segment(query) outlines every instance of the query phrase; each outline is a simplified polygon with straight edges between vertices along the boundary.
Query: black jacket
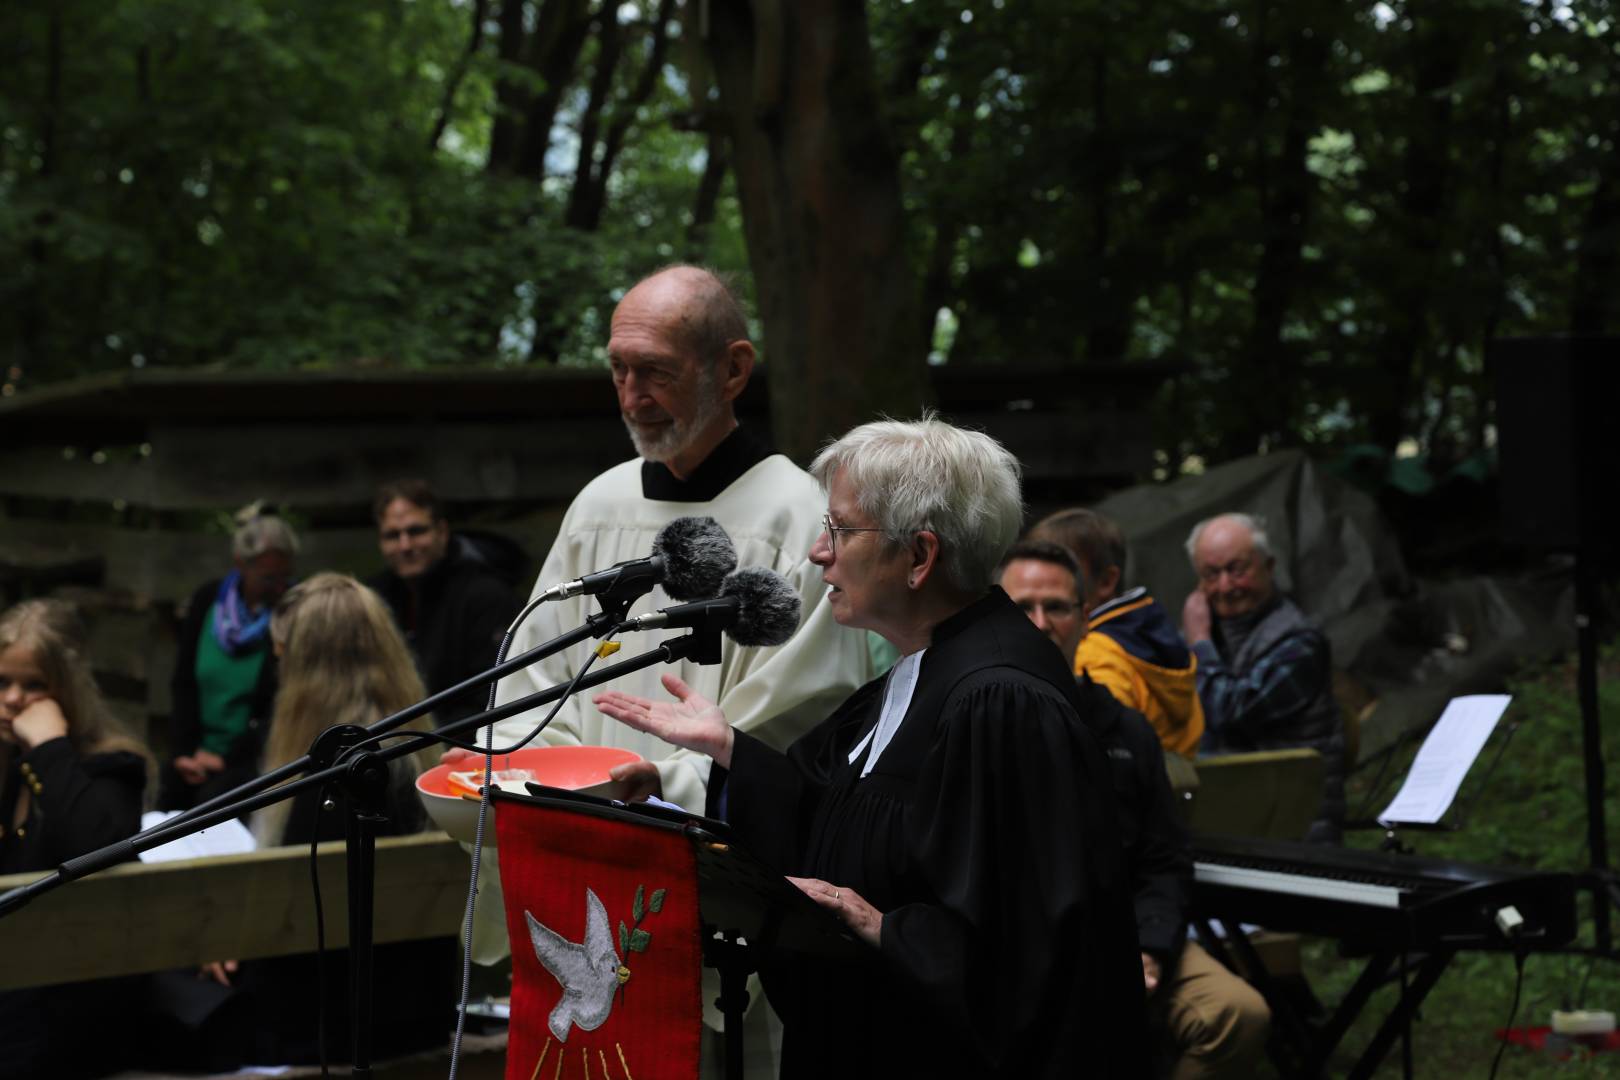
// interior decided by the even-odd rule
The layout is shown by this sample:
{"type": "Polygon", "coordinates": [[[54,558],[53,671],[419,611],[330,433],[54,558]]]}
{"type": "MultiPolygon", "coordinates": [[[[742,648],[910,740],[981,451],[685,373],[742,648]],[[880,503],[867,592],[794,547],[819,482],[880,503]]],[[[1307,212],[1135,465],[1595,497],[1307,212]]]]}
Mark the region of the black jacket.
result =
{"type": "MultiPolygon", "coordinates": [[[[504,632],[519,607],[518,599],[510,584],[478,557],[473,546],[458,535],[453,537],[446,556],[411,583],[386,570],[366,582],[386,600],[416,659],[418,669],[429,692],[435,694],[491,667],[504,632]]],[[[488,697],[488,684],[458,696],[434,712],[438,723],[443,723],[485,710],[488,697]]]]}
{"type": "Polygon", "coordinates": [[[133,835],[139,830],[143,791],[146,783],[145,763],[138,754],[122,751],[82,756],[65,735],[42,743],[7,764],[0,785],[0,874],[52,870],[63,862],[133,835]],[[12,826],[15,805],[25,784],[33,791],[28,816],[18,829],[12,826]]]}
{"type": "Polygon", "coordinates": [[[1132,883],[1139,947],[1168,967],[1177,959],[1185,941],[1191,870],[1188,837],[1177,815],[1160,742],[1154,730],[1141,714],[1117,701],[1110,693],[1083,675],[1077,681],[1078,694],[1090,707],[1082,712],[1109,759],[1118,806],[1119,824],[1132,883]]]}
{"type": "MultiPolygon", "coordinates": [[[[119,751],[81,756],[66,736],[52,739],[6,760],[0,771],[0,873],[40,872],[128,837],[138,831],[146,773],[145,761],[135,753],[119,751]],[[24,786],[31,791],[29,812],[19,829],[13,826],[15,808],[24,786]]],[[[135,1031],[132,1004],[141,1000],[139,979],[120,978],[0,991],[0,1072],[10,1080],[76,1080],[128,1068],[135,1031]]]]}

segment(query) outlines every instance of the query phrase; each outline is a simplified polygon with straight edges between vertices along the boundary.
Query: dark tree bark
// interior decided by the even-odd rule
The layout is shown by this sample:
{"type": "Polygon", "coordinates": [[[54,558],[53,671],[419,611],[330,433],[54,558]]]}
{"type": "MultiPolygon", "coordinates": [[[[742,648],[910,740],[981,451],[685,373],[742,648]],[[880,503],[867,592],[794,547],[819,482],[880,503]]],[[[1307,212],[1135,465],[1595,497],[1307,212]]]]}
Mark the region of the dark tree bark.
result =
{"type": "Polygon", "coordinates": [[[1379,379],[1373,383],[1365,405],[1372,442],[1392,452],[1421,416],[1420,402],[1425,355],[1433,347],[1430,320],[1437,282],[1445,271],[1447,230],[1446,211],[1452,188],[1453,105],[1450,90],[1460,71],[1461,47],[1455,32],[1455,12],[1443,4],[1421,10],[1414,4],[1408,9],[1416,25],[1413,33],[1411,66],[1412,106],[1423,116],[1418,128],[1425,136],[1408,140],[1403,162],[1404,195],[1399,200],[1398,220],[1405,248],[1413,254],[1413,272],[1395,282],[1400,292],[1387,298],[1388,327],[1378,348],[1379,379]]]}
{"type": "Polygon", "coordinates": [[[1234,457],[1255,452],[1260,446],[1291,442],[1298,376],[1296,352],[1282,337],[1283,326],[1297,294],[1314,184],[1306,162],[1309,139],[1320,127],[1317,110],[1326,79],[1327,35],[1291,23],[1282,47],[1271,43],[1268,23],[1275,10],[1262,3],[1255,35],[1253,106],[1260,121],[1276,106],[1283,110],[1284,118],[1276,152],[1270,151],[1265,133],[1257,136],[1255,160],[1262,246],[1253,291],[1253,317],[1243,357],[1233,367],[1237,420],[1227,431],[1222,448],[1224,456],[1234,457]],[[1280,50],[1286,59],[1287,79],[1271,77],[1271,56],[1280,50]]]}
{"type": "Polygon", "coordinates": [[[1095,123],[1087,167],[1087,190],[1092,218],[1090,245],[1086,258],[1096,283],[1084,330],[1085,354],[1090,360],[1113,361],[1125,357],[1132,328],[1132,305],[1121,280],[1113,234],[1115,194],[1122,174],[1121,134],[1116,128],[1111,107],[1110,57],[1113,53],[1111,28],[1105,19],[1093,42],[1091,85],[1095,123]]]}
{"type": "MultiPolygon", "coordinates": [[[[28,289],[29,296],[22,306],[19,330],[21,357],[25,370],[33,361],[47,354],[46,338],[50,331],[44,313],[51,308],[46,300],[51,254],[45,236],[54,223],[55,213],[47,208],[36,215],[34,230],[28,244],[29,260],[32,264],[32,281],[28,289]]],[[[37,171],[40,180],[48,184],[59,169],[57,141],[61,104],[63,54],[63,17],[60,9],[53,5],[48,16],[46,74],[40,130],[40,164],[37,171]]]]}
{"type": "Polygon", "coordinates": [[[708,133],[704,171],[701,175],[694,199],[690,222],[687,228],[684,257],[688,262],[699,263],[706,258],[709,230],[715,219],[720,195],[726,175],[730,168],[729,149],[726,139],[720,132],[711,127],[708,133]]]}
{"type": "Polygon", "coordinates": [[[542,177],[552,129],[562,97],[570,83],[591,24],[589,0],[543,0],[537,13],[533,34],[525,32],[525,0],[502,0],[498,21],[501,36],[496,49],[504,66],[527,68],[529,77],[519,77],[506,70],[496,80],[496,116],[492,127],[490,152],[486,168],[490,173],[542,177]]]}
{"type": "Polygon", "coordinates": [[[1620,333],[1620,118],[1610,124],[1611,151],[1601,170],[1581,229],[1575,269],[1570,331],[1577,336],[1593,336],[1620,333]]]}
{"type": "Polygon", "coordinates": [[[580,130],[580,151],[564,220],[565,225],[585,231],[598,229],[606,204],[607,184],[640,107],[650,99],[667,60],[670,24],[674,13],[674,0],[662,0],[653,22],[645,63],[635,83],[622,100],[615,102],[605,135],[601,132],[602,118],[611,97],[615,71],[624,50],[624,28],[618,25],[610,10],[603,13],[599,36],[598,60],[580,130]]]}
{"type": "MultiPolygon", "coordinates": [[[[958,204],[953,200],[939,206],[934,215],[934,233],[923,276],[919,314],[920,329],[925,347],[931,347],[938,312],[953,303],[955,292],[952,279],[952,266],[966,215],[958,204]]],[[[949,150],[953,162],[965,159],[971,144],[971,116],[959,115],[953,118],[949,150]]]]}
{"type": "Polygon", "coordinates": [[[708,44],[733,153],[746,237],[765,336],[775,440],[783,451],[804,461],[822,441],[885,411],[902,416],[915,415],[924,403],[926,344],[919,327],[917,286],[907,257],[897,153],[882,115],[863,0],[710,0],[708,44]]]}
{"type": "Polygon", "coordinates": [[[455,97],[482,45],[484,29],[488,14],[488,0],[475,0],[471,13],[471,31],[467,45],[454,70],[446,81],[444,91],[428,143],[430,151],[436,149],[452,117],[455,97]]]}

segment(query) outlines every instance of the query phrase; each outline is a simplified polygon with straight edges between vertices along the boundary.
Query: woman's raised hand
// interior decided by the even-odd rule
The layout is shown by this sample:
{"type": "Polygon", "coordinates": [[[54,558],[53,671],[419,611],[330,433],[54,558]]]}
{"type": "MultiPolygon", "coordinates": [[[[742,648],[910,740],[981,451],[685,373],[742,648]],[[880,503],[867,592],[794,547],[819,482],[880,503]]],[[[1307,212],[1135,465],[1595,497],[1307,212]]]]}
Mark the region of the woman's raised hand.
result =
{"type": "Polygon", "coordinates": [[[11,725],[15,737],[27,749],[31,749],[51,740],[68,734],[68,722],[57,702],[53,698],[45,697],[34,701],[17,714],[11,725]]]}
{"type": "Polygon", "coordinates": [[[593,702],[604,715],[677,746],[707,755],[724,768],[729,768],[733,744],[733,732],[721,709],[672,674],[663,674],[662,685],[678,700],[671,702],[658,702],[617,691],[606,691],[594,697],[593,702]]]}

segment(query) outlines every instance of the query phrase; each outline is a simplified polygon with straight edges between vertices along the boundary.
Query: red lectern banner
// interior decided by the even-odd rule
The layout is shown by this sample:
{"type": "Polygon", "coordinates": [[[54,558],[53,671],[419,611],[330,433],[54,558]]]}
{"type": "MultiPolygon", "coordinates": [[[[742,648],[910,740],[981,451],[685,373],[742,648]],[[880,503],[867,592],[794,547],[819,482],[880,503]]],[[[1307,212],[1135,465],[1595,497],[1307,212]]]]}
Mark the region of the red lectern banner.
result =
{"type": "Polygon", "coordinates": [[[693,1080],[698,1074],[701,1015],[700,989],[701,943],[695,860],[689,841],[677,831],[501,798],[495,802],[499,860],[513,960],[513,980],[506,1080],[693,1080]]]}

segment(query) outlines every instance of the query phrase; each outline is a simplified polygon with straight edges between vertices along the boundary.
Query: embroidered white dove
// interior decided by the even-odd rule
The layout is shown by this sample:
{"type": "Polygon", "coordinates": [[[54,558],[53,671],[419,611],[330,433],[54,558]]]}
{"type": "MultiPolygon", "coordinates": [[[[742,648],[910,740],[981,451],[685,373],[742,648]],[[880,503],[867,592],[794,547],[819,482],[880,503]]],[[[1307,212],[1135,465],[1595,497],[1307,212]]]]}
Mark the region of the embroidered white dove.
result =
{"type": "Polygon", "coordinates": [[[607,912],[597,895],[587,886],[585,893],[587,916],[583,941],[576,945],[542,924],[527,910],[525,915],[535,952],[541,963],[562,985],[563,995],[549,1016],[548,1027],[559,1041],[566,1041],[571,1024],[589,1032],[600,1027],[610,1015],[616,990],[630,975],[622,965],[616,952],[607,912]]]}

